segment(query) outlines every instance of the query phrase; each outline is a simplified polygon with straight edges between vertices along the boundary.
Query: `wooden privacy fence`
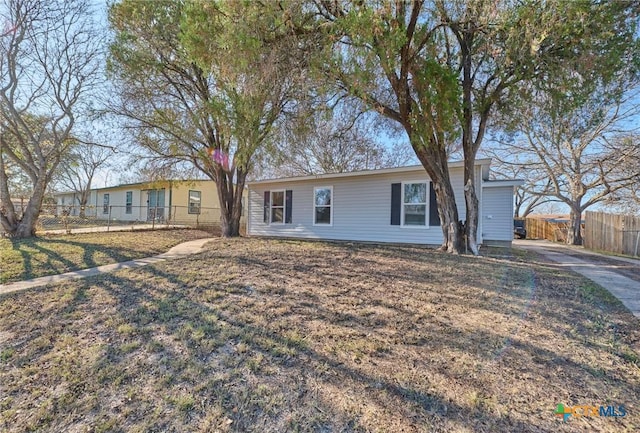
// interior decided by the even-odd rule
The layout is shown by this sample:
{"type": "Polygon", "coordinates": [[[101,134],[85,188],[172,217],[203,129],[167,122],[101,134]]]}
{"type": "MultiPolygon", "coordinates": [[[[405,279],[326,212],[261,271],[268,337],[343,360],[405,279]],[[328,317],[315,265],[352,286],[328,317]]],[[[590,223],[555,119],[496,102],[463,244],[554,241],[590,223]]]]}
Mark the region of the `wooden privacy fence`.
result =
{"type": "Polygon", "coordinates": [[[565,242],[569,223],[565,221],[557,221],[531,217],[527,217],[525,221],[525,226],[527,233],[527,239],[544,239],[556,242],[565,242]]]}
{"type": "Polygon", "coordinates": [[[584,246],[589,249],[604,251],[634,256],[640,255],[640,217],[628,215],[624,215],[610,214],[602,212],[586,212],[585,223],[584,246]]]}

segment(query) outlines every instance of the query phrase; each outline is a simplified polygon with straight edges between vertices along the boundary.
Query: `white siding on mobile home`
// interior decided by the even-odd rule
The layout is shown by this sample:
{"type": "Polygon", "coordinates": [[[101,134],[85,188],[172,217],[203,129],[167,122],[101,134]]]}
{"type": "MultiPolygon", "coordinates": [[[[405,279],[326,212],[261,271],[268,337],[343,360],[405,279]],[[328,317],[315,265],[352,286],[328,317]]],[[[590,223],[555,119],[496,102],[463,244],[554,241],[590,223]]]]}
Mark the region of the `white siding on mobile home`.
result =
{"type": "MultiPolygon", "coordinates": [[[[372,171],[353,175],[345,174],[341,175],[256,182],[249,184],[249,218],[248,235],[275,236],[299,238],[367,241],[439,245],[442,240],[442,231],[440,225],[429,225],[430,207],[434,205],[427,200],[426,206],[427,224],[423,226],[391,225],[391,214],[392,184],[403,184],[416,182],[429,182],[429,177],[420,166],[397,169],[372,171]],[[292,191],[291,223],[270,223],[264,221],[265,191],[292,191]],[[332,188],[331,224],[314,224],[314,189],[323,187],[332,188]]],[[[461,219],[464,219],[465,207],[463,184],[463,167],[451,167],[450,174],[461,219]]],[[[481,172],[478,168],[476,186],[479,195],[482,187],[481,172]]]]}
{"type": "Polygon", "coordinates": [[[485,182],[483,188],[481,208],[482,223],[482,237],[489,243],[492,241],[499,241],[495,243],[511,242],[513,235],[513,220],[514,216],[513,193],[514,185],[504,182],[496,181],[494,182],[485,182]]]}

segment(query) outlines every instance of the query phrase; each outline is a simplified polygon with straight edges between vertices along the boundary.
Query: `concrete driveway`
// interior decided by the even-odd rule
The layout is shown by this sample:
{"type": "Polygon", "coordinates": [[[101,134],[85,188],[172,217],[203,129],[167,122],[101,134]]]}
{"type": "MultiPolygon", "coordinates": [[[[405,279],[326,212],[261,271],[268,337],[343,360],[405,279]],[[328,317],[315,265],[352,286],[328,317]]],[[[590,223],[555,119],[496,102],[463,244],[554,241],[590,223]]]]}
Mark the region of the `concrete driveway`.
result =
{"type": "Polygon", "coordinates": [[[586,277],[605,288],[620,300],[636,317],[640,317],[640,260],[600,254],[589,251],[584,248],[558,244],[543,240],[514,240],[513,245],[515,247],[533,251],[554,262],[560,267],[565,267],[586,277]]]}

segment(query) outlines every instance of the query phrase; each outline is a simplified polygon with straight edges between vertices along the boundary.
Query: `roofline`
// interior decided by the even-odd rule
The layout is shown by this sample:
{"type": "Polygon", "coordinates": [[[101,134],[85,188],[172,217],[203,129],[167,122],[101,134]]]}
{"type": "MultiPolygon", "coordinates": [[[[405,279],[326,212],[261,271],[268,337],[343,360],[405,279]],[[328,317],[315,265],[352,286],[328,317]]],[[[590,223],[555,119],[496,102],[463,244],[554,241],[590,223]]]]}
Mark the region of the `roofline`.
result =
{"type": "Polygon", "coordinates": [[[500,187],[511,186],[519,186],[524,185],[525,181],[521,179],[501,179],[499,180],[495,180],[483,181],[482,188],[500,187]]]}
{"type": "Polygon", "coordinates": [[[111,186],[99,188],[95,188],[96,192],[98,190],[116,188],[135,186],[140,186],[156,184],[171,183],[176,183],[203,182],[214,181],[211,179],[163,179],[159,180],[147,181],[125,184],[122,184],[111,186]]]}
{"type": "MultiPolygon", "coordinates": [[[[96,188],[91,188],[90,191],[96,191],[128,187],[143,186],[155,184],[172,183],[185,182],[183,183],[192,182],[207,182],[209,181],[214,182],[210,179],[167,179],[165,180],[145,181],[141,182],[122,184],[104,187],[96,188]]],[[[79,192],[75,191],[61,191],[59,192],[54,192],[53,195],[70,194],[75,194],[79,192]]]]}
{"type": "MultiPolygon", "coordinates": [[[[278,178],[247,182],[247,186],[274,183],[285,183],[301,181],[318,180],[340,178],[374,175],[401,173],[414,171],[425,170],[422,165],[414,165],[410,166],[398,167],[391,168],[366,170],[350,172],[300,176],[284,178],[278,178]]],[[[489,166],[491,162],[491,158],[484,158],[475,160],[475,166],[489,166]]],[[[464,161],[453,161],[448,163],[448,168],[459,168],[464,166],[464,161]]]]}

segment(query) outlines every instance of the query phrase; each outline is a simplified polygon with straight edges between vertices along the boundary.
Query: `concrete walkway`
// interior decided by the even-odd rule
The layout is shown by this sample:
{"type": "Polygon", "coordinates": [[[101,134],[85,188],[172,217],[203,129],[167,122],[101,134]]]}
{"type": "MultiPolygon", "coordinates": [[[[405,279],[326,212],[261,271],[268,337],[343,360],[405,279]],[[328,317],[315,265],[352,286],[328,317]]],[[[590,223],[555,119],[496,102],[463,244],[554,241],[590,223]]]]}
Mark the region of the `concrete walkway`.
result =
{"type": "Polygon", "coordinates": [[[565,267],[588,278],[606,289],[620,300],[636,317],[640,317],[640,260],[619,257],[600,254],[582,249],[583,248],[552,243],[548,241],[518,240],[513,243],[513,247],[534,251],[556,263],[561,267],[565,267]],[[634,272],[637,266],[637,279],[626,277],[619,269],[623,267],[628,268],[630,264],[634,272]],[[610,264],[616,262],[621,265],[610,264]]]}
{"type": "Polygon", "coordinates": [[[204,245],[216,238],[203,238],[182,243],[175,246],[165,253],[150,257],[138,259],[91,268],[54,275],[0,285],[0,295],[15,292],[68,280],[84,278],[116,271],[124,269],[128,269],[140,267],[170,259],[179,258],[198,253],[204,249],[204,245]]]}

